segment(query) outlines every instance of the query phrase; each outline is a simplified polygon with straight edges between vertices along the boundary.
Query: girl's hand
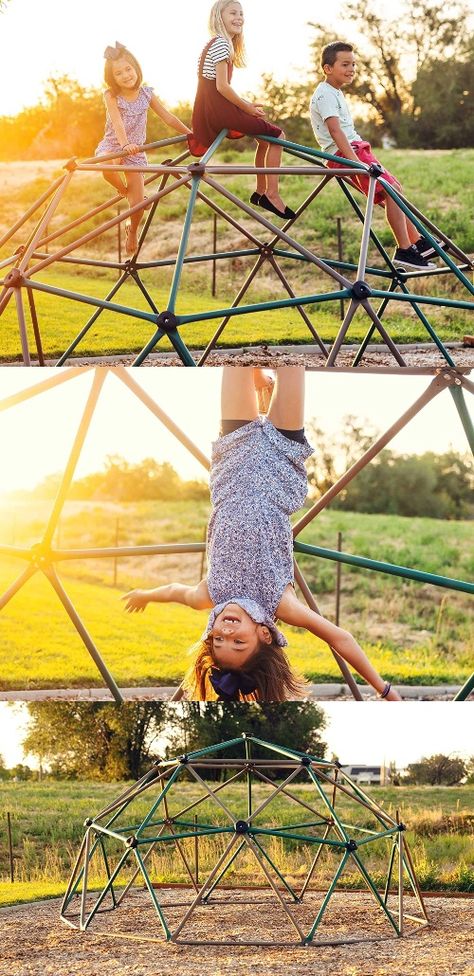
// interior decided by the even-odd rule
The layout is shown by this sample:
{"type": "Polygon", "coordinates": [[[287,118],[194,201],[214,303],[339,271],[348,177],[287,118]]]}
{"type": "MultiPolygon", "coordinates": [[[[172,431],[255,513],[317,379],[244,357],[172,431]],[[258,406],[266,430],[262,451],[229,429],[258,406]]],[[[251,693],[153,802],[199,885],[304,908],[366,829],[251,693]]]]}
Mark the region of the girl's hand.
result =
{"type": "Polygon", "coordinates": [[[261,118],[265,117],[265,113],[263,105],[259,103],[254,103],[248,102],[248,113],[253,116],[261,118]]]}
{"type": "Polygon", "coordinates": [[[122,150],[126,151],[124,155],[132,155],[136,154],[140,151],[140,147],[137,144],[133,143],[126,143],[123,147],[122,145],[122,150]]]}
{"type": "Polygon", "coordinates": [[[133,590],[121,597],[121,600],[125,602],[125,611],[129,613],[139,613],[144,611],[150,599],[149,592],[146,590],[138,590],[133,590]]]}

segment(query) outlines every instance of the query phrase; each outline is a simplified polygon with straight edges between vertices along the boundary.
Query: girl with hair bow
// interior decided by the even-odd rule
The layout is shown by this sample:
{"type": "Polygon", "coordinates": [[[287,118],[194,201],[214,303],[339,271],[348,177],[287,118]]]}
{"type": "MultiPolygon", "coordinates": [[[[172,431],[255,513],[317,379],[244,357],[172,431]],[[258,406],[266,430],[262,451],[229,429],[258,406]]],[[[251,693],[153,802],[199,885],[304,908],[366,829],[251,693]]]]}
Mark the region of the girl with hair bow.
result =
{"type": "MultiPolygon", "coordinates": [[[[98,156],[122,151],[121,162],[128,167],[143,167],[147,165],[146,153],[140,151],[140,147],[146,143],[146,131],[148,108],[154,111],[164,123],[177,132],[189,135],[188,127],[164,107],[150,87],[142,85],[142,70],[134,55],[122,44],[117,41],[114,47],[107,47],[104,53],[105,61],[104,77],[107,88],[104,97],[106,109],[106,124],[104,136],[94,152],[98,156]]],[[[103,176],[123,197],[127,198],[130,208],[145,201],[143,171],[122,173],[104,171],[103,176]]],[[[138,247],[138,230],[142,215],[142,211],[137,211],[126,225],[126,255],[132,257],[138,247]]]]}

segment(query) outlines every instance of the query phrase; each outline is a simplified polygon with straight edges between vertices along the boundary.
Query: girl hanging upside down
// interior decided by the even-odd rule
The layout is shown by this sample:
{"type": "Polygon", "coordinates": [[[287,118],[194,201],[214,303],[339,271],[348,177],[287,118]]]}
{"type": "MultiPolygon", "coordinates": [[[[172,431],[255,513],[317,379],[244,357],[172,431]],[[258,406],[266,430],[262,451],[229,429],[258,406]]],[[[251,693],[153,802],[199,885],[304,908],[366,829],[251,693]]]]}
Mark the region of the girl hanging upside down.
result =
{"type": "Polygon", "coordinates": [[[213,444],[210,481],[212,506],[207,539],[208,575],[196,587],[175,583],[153,589],[131,591],[123,597],[127,612],[142,612],[149,602],[176,602],[198,610],[211,609],[207,626],[196,651],[195,660],[185,679],[186,696],[192,700],[284,701],[304,696],[304,684],[294,672],[283,649],[288,642],[277,626],[276,620],[304,629],[327,642],[386,700],[401,700],[397,692],[381,678],[353,637],[302,603],[295,593],[293,569],[293,540],[290,516],[302,506],[307,494],[307,478],[304,463],[313,451],[304,434],[304,367],[279,367],[267,415],[259,417],[257,389],[273,384],[273,380],[251,367],[224,367],[222,383],[222,421],[220,438],[213,444]]]}

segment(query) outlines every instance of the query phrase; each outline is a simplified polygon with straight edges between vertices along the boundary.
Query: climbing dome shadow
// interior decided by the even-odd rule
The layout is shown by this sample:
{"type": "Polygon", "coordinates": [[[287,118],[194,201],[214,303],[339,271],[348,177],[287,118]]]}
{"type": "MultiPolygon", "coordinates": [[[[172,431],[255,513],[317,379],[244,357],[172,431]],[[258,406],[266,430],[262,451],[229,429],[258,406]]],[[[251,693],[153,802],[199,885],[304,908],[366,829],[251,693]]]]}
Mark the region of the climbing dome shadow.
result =
{"type": "MultiPolygon", "coordinates": [[[[121,703],[122,694],[100,651],[67,592],[59,574],[60,567],[74,560],[103,559],[205,552],[205,542],[82,548],[66,548],[55,542],[59,521],[98,403],[103,400],[110,383],[120,383],[150,411],[199,462],[207,472],[211,464],[206,456],[176,424],[135,377],[133,370],[118,366],[113,368],[95,367],[73,367],[62,370],[22,391],[0,401],[0,412],[12,409],[66,383],[74,382],[86,373],[91,373],[91,381],[82,413],[48,519],[40,538],[31,546],[0,545],[0,556],[21,564],[24,568],[0,598],[0,611],[5,610],[9,603],[36,574],[40,574],[51,586],[80,639],[90,655],[115,700],[121,703]]],[[[363,469],[378,456],[397,434],[432,401],[446,390],[451,394],[471,448],[474,453],[474,430],[464,397],[464,392],[474,393],[474,385],[463,370],[426,370],[427,388],[342,476],[305,513],[294,525],[295,581],[305,601],[315,612],[321,612],[298,562],[299,555],[334,561],[377,573],[392,575],[420,583],[472,594],[474,589],[473,583],[408,567],[309,544],[299,539],[300,534],[363,469]]],[[[335,660],[354,698],[362,701],[361,690],[343,659],[331,648],[335,660]]],[[[468,677],[456,695],[456,699],[466,699],[474,689],[474,673],[468,677]]],[[[177,689],[175,700],[182,695],[182,689],[177,689]]],[[[25,619],[25,628],[31,625],[25,619]]]]}
{"type": "MultiPolygon", "coordinates": [[[[342,770],[341,764],[267,742],[246,733],[237,738],[166,761],[158,761],[144,776],[98,814],[85,820],[85,832],[61,908],[62,921],[85,932],[102,912],[118,910],[127,899],[131,904],[138,885],[145,887],[166,941],[185,944],[274,946],[279,945],[322,946],[404,936],[429,923],[402,821],[388,813],[342,770]],[[350,930],[333,897],[341,879],[350,870],[371,895],[360,932],[350,930]],[[153,880],[161,855],[171,848],[194,896],[189,902],[171,900],[153,880]],[[272,898],[245,902],[245,894],[251,895],[257,878],[272,898]],[[273,925],[265,916],[271,905],[273,925]],[[248,883],[242,890],[242,876],[248,883]]],[[[135,931],[120,932],[125,938],[153,938],[156,928],[141,904],[135,931]]]]}
{"type": "MultiPolygon", "coordinates": [[[[82,173],[126,171],[114,155],[66,163],[65,174],[57,178],[0,240],[0,250],[12,241],[18,246],[0,262],[0,318],[12,300],[16,311],[23,364],[31,365],[30,336],[34,337],[38,365],[44,365],[43,332],[48,346],[48,324],[54,317],[54,298],[91,306],[92,314],[56,361],[63,366],[81,347],[91,328],[100,333],[100,315],[112,312],[117,336],[124,316],[149,325],[150,336],[132,363],[140,366],[166,336],[184,366],[203,365],[234,316],[257,316],[264,312],[295,309],[307,329],[317,365],[336,366],[343,343],[351,338],[351,324],[357,312],[367,317],[367,332],[354,354],[352,365],[358,367],[375,335],[400,367],[406,366],[402,346],[393,339],[385,325],[387,310],[400,305],[414,314],[426,332],[426,340],[439,350],[440,362],[455,367],[455,361],[428,317],[433,308],[474,311],[474,286],[468,275],[474,266],[471,258],[398,190],[384,180],[381,167],[345,160],[292,142],[267,138],[280,143],[289,162],[278,171],[284,176],[303,177],[308,193],[297,206],[296,217],[279,226],[239,197],[229,185],[238,176],[249,176],[273,170],[217,162],[213,159],[228,132],[223,130],[200,162],[189,163],[187,145],[179,155],[143,169],[150,192],[146,204],[149,208],[135,255],[127,260],[108,261],[89,256],[87,245],[129,219],[131,214],[145,210],[142,202],[96,225],[96,218],[122,202],[118,195],[51,230],[67,191],[71,194],[82,173]],[[318,244],[311,247],[297,239],[298,221],[311,205],[317,206],[321,192],[336,181],[347,213],[356,216],[360,229],[358,262],[318,255],[318,244]],[[433,247],[440,266],[430,269],[405,271],[396,266],[373,227],[374,201],[377,186],[383,188],[433,247]],[[189,309],[180,294],[184,267],[236,260],[251,262],[231,304],[224,308],[189,309]],[[158,260],[143,259],[141,253],[162,199],[171,196],[183,215],[182,235],[175,256],[158,260]],[[198,202],[240,234],[241,246],[227,250],[188,254],[190,239],[198,202]],[[118,272],[118,278],[103,298],[85,293],[79,276],[77,291],[48,281],[48,271],[82,266],[84,274],[106,270],[118,272]],[[308,313],[332,303],[346,303],[342,322],[333,342],[323,340],[308,313]],[[283,297],[245,304],[247,292],[265,274],[270,274],[283,297]],[[310,293],[296,294],[300,287],[286,268],[304,265],[313,273],[310,293]],[[202,351],[196,359],[186,344],[186,326],[202,322],[202,351]],[[117,297],[124,284],[133,284],[146,309],[118,302],[117,297]],[[355,179],[361,174],[369,179],[369,190],[364,213],[353,192],[355,179]],[[168,270],[172,273],[167,299],[158,307],[158,275],[168,270]],[[37,295],[51,297],[44,329],[37,309],[37,295]],[[430,294],[425,282],[439,283],[440,278],[447,281],[446,295],[430,294]],[[417,282],[424,282],[423,294],[412,291],[417,282]],[[84,224],[93,229],[77,231],[84,224]],[[18,244],[21,233],[28,237],[18,244]],[[453,281],[460,287],[453,293],[453,281]]],[[[142,148],[156,150],[187,141],[185,136],[160,141],[142,148]]],[[[283,342],[294,341],[291,324],[283,342]]]]}

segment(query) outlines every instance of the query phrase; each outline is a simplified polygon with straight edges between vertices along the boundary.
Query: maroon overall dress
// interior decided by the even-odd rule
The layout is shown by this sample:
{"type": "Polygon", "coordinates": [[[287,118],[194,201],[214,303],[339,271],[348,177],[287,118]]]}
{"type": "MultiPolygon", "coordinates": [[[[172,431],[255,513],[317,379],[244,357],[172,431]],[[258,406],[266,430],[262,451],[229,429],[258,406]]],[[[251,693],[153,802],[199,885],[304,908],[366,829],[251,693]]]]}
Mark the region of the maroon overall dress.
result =
{"type": "MultiPolygon", "coordinates": [[[[266,134],[277,138],[282,134],[282,129],[263,118],[258,118],[247,113],[224,97],[217,89],[216,79],[208,79],[203,76],[204,61],[209,49],[217,38],[213,37],[204,48],[199,61],[198,78],[198,87],[193,110],[192,125],[192,134],[187,138],[191,153],[198,157],[203,155],[223,129],[229,129],[228,138],[237,139],[247,135],[264,138],[266,134]]],[[[228,62],[228,81],[231,82],[233,67],[232,62],[228,62]]]]}

